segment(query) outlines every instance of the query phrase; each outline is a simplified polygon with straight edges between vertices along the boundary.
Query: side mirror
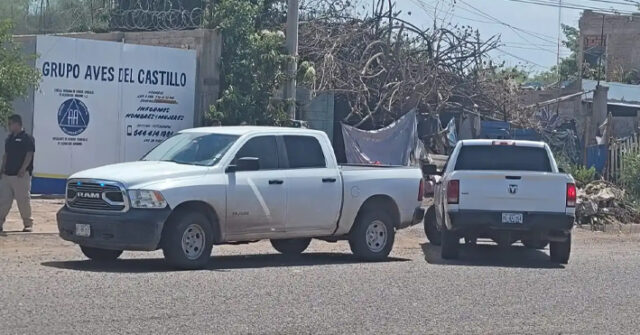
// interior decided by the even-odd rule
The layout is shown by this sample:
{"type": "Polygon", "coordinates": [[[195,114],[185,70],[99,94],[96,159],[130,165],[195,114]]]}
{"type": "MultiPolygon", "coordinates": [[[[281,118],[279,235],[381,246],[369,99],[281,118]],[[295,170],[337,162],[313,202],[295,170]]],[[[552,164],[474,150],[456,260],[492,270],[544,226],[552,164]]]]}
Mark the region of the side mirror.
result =
{"type": "Polygon", "coordinates": [[[229,173],[233,172],[246,171],[256,171],[260,169],[260,165],[259,158],[253,157],[243,157],[238,159],[235,165],[229,165],[225,171],[229,173]]]}
{"type": "Polygon", "coordinates": [[[562,168],[559,167],[558,169],[559,173],[566,173],[566,171],[562,168]]]}
{"type": "Polygon", "coordinates": [[[423,164],[421,167],[421,168],[423,175],[441,175],[442,173],[437,170],[437,166],[432,164],[423,164]]]}

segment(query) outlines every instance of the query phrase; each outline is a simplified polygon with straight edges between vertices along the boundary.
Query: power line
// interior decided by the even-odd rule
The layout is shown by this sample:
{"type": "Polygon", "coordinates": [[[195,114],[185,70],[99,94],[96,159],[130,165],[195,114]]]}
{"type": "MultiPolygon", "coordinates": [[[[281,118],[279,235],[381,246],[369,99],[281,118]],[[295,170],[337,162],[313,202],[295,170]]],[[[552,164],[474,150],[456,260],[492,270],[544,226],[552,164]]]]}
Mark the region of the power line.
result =
{"type": "MultiPolygon", "coordinates": [[[[492,21],[481,21],[482,23],[499,24],[509,28],[526,43],[525,46],[545,45],[555,47],[556,42],[553,37],[527,30],[514,26],[499,19],[467,3],[463,0],[459,0],[457,1],[472,8],[474,11],[468,9],[460,6],[459,8],[477,16],[479,16],[492,21]],[[544,42],[536,44],[522,35],[523,33],[536,38],[544,42]]],[[[547,69],[548,67],[522,57],[516,55],[510,52],[498,48],[494,50],[524,62],[540,68],[547,69]]],[[[437,8],[431,6],[423,0],[411,0],[426,12],[428,12],[427,8],[434,10],[437,8]]],[[[537,50],[553,54],[557,54],[549,49],[540,48],[536,49],[532,48],[526,48],[532,50],[537,50]]],[[[452,16],[473,21],[480,21],[453,14],[452,16]]],[[[526,49],[522,47],[505,45],[502,46],[502,47],[526,49]]]]}
{"type": "Polygon", "coordinates": [[[499,48],[496,48],[495,50],[512,57],[532,65],[536,66],[540,68],[546,69],[550,68],[548,66],[544,66],[540,64],[535,62],[516,55],[514,54],[499,48]]]}
{"type": "Polygon", "coordinates": [[[569,9],[586,10],[590,10],[614,14],[627,14],[629,15],[635,13],[632,11],[618,10],[611,8],[606,8],[589,6],[570,3],[565,3],[561,5],[555,2],[548,2],[541,0],[506,0],[508,1],[528,4],[544,6],[557,8],[559,7],[569,9]]]}
{"type": "Polygon", "coordinates": [[[585,0],[588,1],[599,3],[617,4],[620,5],[637,7],[640,3],[632,1],[622,2],[618,1],[606,0],[585,0]]]}
{"type": "MultiPolygon", "coordinates": [[[[555,45],[555,37],[550,36],[526,30],[515,26],[501,20],[471,5],[463,0],[457,0],[461,3],[467,6],[475,11],[475,14],[489,19],[495,22],[505,26],[511,29],[517,35],[522,39],[527,42],[532,43],[531,41],[523,37],[521,33],[528,35],[545,42],[555,45]]],[[[459,7],[467,12],[474,13],[474,12],[464,7],[459,7]]]]}

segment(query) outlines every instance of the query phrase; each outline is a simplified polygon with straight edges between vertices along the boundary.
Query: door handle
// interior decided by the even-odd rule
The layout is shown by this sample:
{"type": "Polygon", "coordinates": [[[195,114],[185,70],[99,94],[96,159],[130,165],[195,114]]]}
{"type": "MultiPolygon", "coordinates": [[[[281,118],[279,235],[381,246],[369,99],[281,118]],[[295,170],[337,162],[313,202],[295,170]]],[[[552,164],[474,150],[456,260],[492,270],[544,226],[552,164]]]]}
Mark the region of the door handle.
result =
{"type": "Polygon", "coordinates": [[[269,184],[272,185],[279,185],[283,184],[284,181],[282,180],[277,180],[273,179],[275,180],[269,180],[269,184]]]}
{"type": "Polygon", "coordinates": [[[337,179],[335,178],[330,177],[328,178],[324,178],[323,177],[322,182],[327,183],[333,183],[337,181],[337,179]]]}

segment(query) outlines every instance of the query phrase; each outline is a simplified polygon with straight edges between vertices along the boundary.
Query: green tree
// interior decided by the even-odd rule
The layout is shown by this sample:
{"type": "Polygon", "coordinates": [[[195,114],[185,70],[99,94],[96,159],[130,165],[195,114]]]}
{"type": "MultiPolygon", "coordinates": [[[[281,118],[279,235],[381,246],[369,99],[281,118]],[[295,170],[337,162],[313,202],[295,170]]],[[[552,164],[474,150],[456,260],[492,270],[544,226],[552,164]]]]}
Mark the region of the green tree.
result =
{"type": "Polygon", "coordinates": [[[219,29],[223,38],[221,61],[221,95],[216,104],[210,107],[209,119],[221,120],[223,124],[237,124],[242,123],[268,125],[278,124],[287,119],[284,102],[272,98],[285,79],[286,63],[289,59],[284,48],[284,34],[278,31],[268,30],[270,20],[265,20],[261,14],[270,12],[279,1],[243,0],[219,0],[213,9],[213,20],[209,25],[219,29]]]}
{"type": "Polygon", "coordinates": [[[570,55],[561,59],[559,65],[555,65],[548,71],[541,72],[533,76],[531,80],[545,84],[551,84],[573,78],[577,76],[579,71],[578,62],[579,40],[578,42],[579,35],[579,31],[574,27],[562,24],[562,29],[566,39],[562,42],[563,46],[570,50],[570,55]]]}
{"type": "MultiPolygon", "coordinates": [[[[578,62],[579,48],[579,31],[577,28],[563,24],[562,28],[565,38],[562,42],[562,45],[570,50],[570,55],[561,59],[559,65],[555,65],[548,71],[541,72],[536,74],[532,77],[532,80],[546,85],[568,80],[579,77],[580,67],[578,62]]],[[[604,77],[604,72],[596,66],[590,66],[586,63],[584,63],[582,69],[582,78],[587,79],[592,79],[596,80],[600,77],[604,77]]]]}
{"type": "Polygon", "coordinates": [[[9,115],[13,113],[12,103],[14,100],[23,96],[27,93],[29,88],[37,84],[39,80],[39,74],[36,69],[27,64],[19,46],[13,41],[12,32],[12,25],[10,21],[0,21],[0,123],[4,125],[9,115]]]}

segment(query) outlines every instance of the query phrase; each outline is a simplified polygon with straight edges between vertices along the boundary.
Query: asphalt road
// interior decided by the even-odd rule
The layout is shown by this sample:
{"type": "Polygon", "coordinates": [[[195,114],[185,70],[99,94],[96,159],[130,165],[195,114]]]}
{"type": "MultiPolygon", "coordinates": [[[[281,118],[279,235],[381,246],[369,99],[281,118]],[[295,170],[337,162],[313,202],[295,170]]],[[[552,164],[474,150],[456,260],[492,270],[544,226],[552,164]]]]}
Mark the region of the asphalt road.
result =
{"type": "Polygon", "coordinates": [[[224,334],[228,333],[279,334],[327,333],[332,334],[518,333],[637,334],[640,330],[640,240],[639,234],[611,235],[580,231],[575,234],[573,258],[566,267],[549,264],[547,251],[533,251],[518,247],[505,250],[487,245],[464,249],[460,261],[446,262],[439,257],[439,249],[427,244],[419,226],[399,233],[390,261],[378,263],[361,263],[352,257],[346,244],[315,242],[303,257],[287,258],[276,254],[267,243],[216,248],[208,270],[179,272],[167,269],[158,253],[125,253],[124,260],[108,265],[100,265],[84,260],[77,248],[50,234],[23,235],[19,234],[0,237],[0,334],[224,334]]]}

